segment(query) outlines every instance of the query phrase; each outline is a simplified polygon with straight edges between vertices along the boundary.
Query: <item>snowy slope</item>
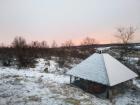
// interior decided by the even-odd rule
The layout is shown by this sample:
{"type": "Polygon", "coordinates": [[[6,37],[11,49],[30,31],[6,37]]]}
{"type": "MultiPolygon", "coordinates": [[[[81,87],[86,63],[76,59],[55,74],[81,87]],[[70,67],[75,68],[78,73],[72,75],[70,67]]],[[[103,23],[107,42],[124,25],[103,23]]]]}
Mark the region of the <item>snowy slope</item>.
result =
{"type": "MultiPolygon", "coordinates": [[[[53,73],[47,73],[43,72],[43,69],[47,66],[44,59],[38,59],[39,63],[36,66],[36,68],[25,69],[21,69],[19,70],[15,68],[1,67],[0,68],[0,105],[73,105],[73,103],[79,103],[82,105],[92,104],[97,105],[108,105],[109,102],[104,100],[101,100],[93,96],[91,96],[85,93],[81,90],[77,88],[71,86],[66,84],[69,84],[69,76],[62,75],[53,73]]],[[[51,67],[54,62],[52,61],[50,65],[51,65],[51,67]]],[[[52,69],[56,69],[54,65],[52,68],[52,69]]],[[[51,69],[51,68],[52,67],[48,68],[51,69]]],[[[53,71],[55,70],[50,70],[53,71]]]]}

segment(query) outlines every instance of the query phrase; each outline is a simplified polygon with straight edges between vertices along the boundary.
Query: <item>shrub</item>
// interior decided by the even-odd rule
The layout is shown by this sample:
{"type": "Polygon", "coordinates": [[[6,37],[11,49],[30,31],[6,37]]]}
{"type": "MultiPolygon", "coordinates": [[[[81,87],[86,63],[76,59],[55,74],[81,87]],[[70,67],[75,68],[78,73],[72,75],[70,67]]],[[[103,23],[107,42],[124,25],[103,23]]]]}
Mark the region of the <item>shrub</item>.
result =
{"type": "Polygon", "coordinates": [[[35,65],[34,66],[35,62],[35,57],[34,59],[33,54],[31,54],[28,47],[26,43],[26,40],[24,38],[20,37],[16,37],[13,42],[12,44],[15,51],[15,54],[18,64],[17,63],[18,68],[27,67],[34,67],[35,65]]]}
{"type": "Polygon", "coordinates": [[[4,55],[1,55],[1,59],[0,57],[2,65],[5,66],[11,66],[13,59],[10,55],[6,54],[2,54],[4,55]]]}
{"type": "Polygon", "coordinates": [[[138,66],[140,66],[140,58],[137,63],[138,66]]]}
{"type": "Polygon", "coordinates": [[[58,61],[59,67],[62,67],[60,68],[64,67],[65,61],[66,60],[62,57],[60,57],[58,61]]]}

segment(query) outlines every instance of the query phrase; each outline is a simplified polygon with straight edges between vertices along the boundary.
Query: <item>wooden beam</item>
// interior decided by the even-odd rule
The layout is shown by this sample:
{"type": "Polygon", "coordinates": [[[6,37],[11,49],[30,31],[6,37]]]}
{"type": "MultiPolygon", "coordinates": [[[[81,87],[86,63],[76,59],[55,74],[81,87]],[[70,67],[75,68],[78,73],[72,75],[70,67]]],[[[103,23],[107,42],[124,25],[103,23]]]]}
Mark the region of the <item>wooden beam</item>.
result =
{"type": "Polygon", "coordinates": [[[112,89],[113,88],[109,87],[107,89],[107,97],[112,103],[113,94],[112,93],[112,89]]]}
{"type": "Polygon", "coordinates": [[[76,77],[74,77],[74,81],[76,81],[76,77]]]}
{"type": "Polygon", "coordinates": [[[72,82],[72,76],[70,74],[70,85],[72,82]]]}

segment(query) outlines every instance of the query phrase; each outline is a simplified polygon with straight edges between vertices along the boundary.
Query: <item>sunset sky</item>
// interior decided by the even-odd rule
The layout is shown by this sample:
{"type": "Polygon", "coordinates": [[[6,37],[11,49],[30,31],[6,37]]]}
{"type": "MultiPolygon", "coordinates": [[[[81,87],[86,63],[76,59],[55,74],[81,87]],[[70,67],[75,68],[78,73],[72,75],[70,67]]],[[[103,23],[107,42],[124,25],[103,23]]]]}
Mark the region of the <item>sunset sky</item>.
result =
{"type": "Polygon", "coordinates": [[[26,38],[28,42],[36,40],[41,41],[46,40],[50,45],[54,39],[59,44],[66,40],[73,40],[74,43],[79,44],[81,40],[87,36],[94,38],[100,43],[107,43],[116,42],[114,36],[116,32],[116,28],[121,26],[126,27],[131,25],[137,28],[137,30],[135,34],[135,38],[133,42],[140,42],[140,0],[0,0],[0,43],[10,44],[15,36],[22,36],[26,38]]]}

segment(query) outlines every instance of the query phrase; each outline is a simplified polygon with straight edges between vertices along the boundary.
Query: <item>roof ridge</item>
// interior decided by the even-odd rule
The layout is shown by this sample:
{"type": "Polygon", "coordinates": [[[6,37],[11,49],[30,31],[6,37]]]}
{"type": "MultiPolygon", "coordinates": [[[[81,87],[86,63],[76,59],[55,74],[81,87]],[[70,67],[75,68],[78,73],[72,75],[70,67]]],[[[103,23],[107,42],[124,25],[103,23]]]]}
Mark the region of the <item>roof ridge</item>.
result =
{"type": "Polygon", "coordinates": [[[104,58],[104,54],[102,54],[103,62],[104,62],[104,66],[105,68],[108,81],[109,84],[108,84],[110,87],[110,82],[107,69],[106,66],[105,59],[104,58]]]}

